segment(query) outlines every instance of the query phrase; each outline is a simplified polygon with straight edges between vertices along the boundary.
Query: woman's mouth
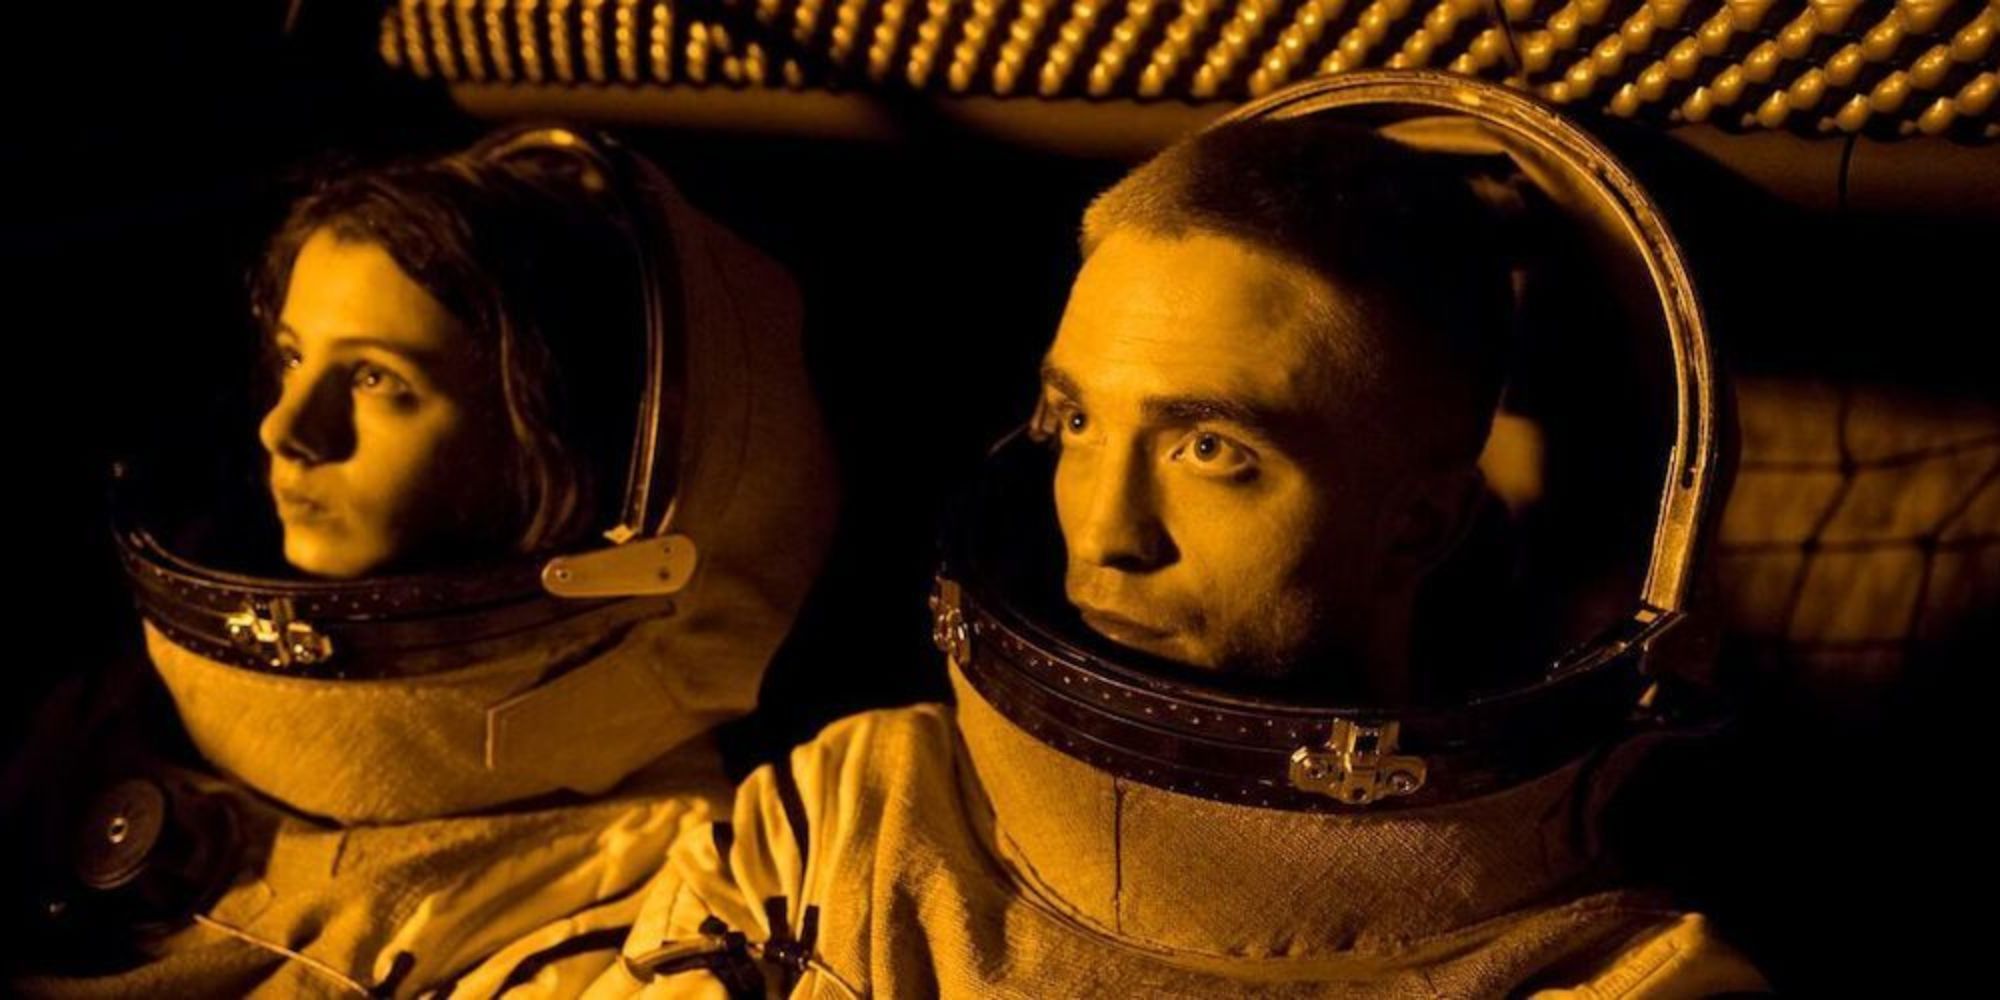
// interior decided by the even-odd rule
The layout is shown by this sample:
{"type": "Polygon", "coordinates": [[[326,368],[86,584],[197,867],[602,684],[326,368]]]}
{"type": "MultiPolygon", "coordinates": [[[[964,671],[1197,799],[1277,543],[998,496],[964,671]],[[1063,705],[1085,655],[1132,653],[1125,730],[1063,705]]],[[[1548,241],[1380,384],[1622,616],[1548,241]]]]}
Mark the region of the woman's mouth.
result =
{"type": "Polygon", "coordinates": [[[273,494],[280,519],[288,523],[308,523],[328,519],[331,510],[325,502],[310,494],[290,488],[274,488],[273,494]]]}

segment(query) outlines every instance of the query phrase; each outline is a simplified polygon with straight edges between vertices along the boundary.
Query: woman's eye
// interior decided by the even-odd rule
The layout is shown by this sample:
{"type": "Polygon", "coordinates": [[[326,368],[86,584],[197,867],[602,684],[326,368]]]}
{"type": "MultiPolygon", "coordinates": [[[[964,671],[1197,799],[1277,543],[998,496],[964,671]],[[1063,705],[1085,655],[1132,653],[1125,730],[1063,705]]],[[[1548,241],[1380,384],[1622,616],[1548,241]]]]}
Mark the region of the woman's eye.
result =
{"type": "Polygon", "coordinates": [[[1247,448],[1223,435],[1207,431],[1197,431],[1188,435],[1174,448],[1171,457],[1207,475],[1238,476],[1254,467],[1254,456],[1247,448]]]}
{"type": "Polygon", "coordinates": [[[404,395],[410,391],[410,386],[406,380],[382,367],[364,362],[356,365],[353,371],[353,386],[357,391],[374,395],[395,396],[404,395]]]}
{"type": "Polygon", "coordinates": [[[301,354],[295,349],[288,347],[279,347],[276,351],[276,357],[280,375],[288,374],[301,366],[303,359],[301,354]]]}
{"type": "Polygon", "coordinates": [[[1080,434],[1088,427],[1088,420],[1085,414],[1080,410],[1073,408],[1067,408],[1059,412],[1063,430],[1072,434],[1080,434]]]}

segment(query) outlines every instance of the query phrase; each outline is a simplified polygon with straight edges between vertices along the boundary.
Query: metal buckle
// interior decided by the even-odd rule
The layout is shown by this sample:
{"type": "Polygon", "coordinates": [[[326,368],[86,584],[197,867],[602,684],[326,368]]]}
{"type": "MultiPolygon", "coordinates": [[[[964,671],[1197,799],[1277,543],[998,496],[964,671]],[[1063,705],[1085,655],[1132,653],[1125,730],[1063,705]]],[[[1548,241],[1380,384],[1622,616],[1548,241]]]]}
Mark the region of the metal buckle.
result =
{"type": "Polygon", "coordinates": [[[673,595],[688,587],[701,558],[694,539],[681,533],[635,540],[603,549],[553,558],[543,567],[542,584],[547,593],[563,598],[608,598],[673,595]]]}
{"type": "Polygon", "coordinates": [[[962,590],[956,582],[941,576],[937,580],[929,602],[933,618],[932,637],[934,645],[954,661],[961,664],[969,662],[971,654],[971,632],[962,613],[962,590]]]}
{"type": "Polygon", "coordinates": [[[335,652],[330,638],[318,632],[310,623],[293,619],[293,608],[289,598],[277,597],[266,602],[252,601],[244,610],[225,617],[225,629],[230,640],[240,647],[258,652],[272,668],[310,667],[327,661],[335,652]]]}
{"type": "Polygon", "coordinates": [[[657,978],[703,968],[722,980],[728,997],[766,995],[764,977],[751,952],[752,947],[744,933],[730,929],[719,919],[711,915],[704,920],[698,930],[700,937],[692,940],[664,940],[656,947],[640,953],[620,955],[626,972],[641,984],[649,984],[657,978]]]}
{"type": "Polygon", "coordinates": [[[1292,785],[1299,790],[1323,795],[1351,805],[1366,805],[1385,797],[1411,795],[1424,785],[1428,770],[1421,757],[1393,756],[1399,735],[1399,723],[1362,724],[1349,720],[1334,720],[1330,736],[1323,748],[1301,747],[1292,754],[1289,775],[1292,785]]]}

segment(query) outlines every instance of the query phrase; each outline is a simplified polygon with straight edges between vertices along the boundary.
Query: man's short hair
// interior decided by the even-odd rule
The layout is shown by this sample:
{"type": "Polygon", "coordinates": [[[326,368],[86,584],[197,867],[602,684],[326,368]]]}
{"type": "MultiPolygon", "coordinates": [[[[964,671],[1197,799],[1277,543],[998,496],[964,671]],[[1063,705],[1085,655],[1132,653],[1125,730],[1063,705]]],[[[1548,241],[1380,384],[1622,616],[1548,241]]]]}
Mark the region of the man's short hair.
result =
{"type": "Polygon", "coordinates": [[[1471,462],[1484,444],[1504,377],[1512,310],[1512,284],[1494,213],[1475,193],[1467,175],[1446,156],[1423,153],[1370,131],[1303,118],[1232,123],[1201,132],[1168,148],[1095,199],[1084,216],[1081,249],[1086,259],[1112,231],[1129,227],[1155,237],[1178,238],[1197,232],[1232,238],[1308,269],[1358,306],[1367,335],[1365,382],[1380,389],[1382,402],[1406,429],[1413,415],[1435,434],[1427,450],[1436,461],[1471,462]]]}

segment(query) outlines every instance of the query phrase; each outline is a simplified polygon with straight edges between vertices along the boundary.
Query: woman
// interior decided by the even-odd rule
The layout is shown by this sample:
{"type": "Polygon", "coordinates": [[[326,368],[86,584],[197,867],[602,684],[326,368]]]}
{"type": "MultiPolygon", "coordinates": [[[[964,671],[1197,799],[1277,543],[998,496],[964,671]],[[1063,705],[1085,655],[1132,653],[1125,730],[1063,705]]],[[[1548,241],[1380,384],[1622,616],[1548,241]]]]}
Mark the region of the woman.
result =
{"type": "Polygon", "coordinates": [[[162,485],[132,482],[118,538],[145,621],[147,649],[192,753],[175,755],[171,740],[97,740],[80,784],[101,792],[43,824],[29,937],[40,943],[17,985],[35,993],[290,994],[330,989],[404,995],[454,985],[475,994],[529,981],[556,987],[614,957],[617,941],[541,955],[536,944],[629,924],[629,900],[674,833],[726,790],[708,730],[752,707],[763,669],[802,601],[832,527],[832,470],[799,355],[797,297],[782,270],[686,205],[651,164],[606,142],[558,128],[500,134],[460,154],[338,179],[300,200],[273,242],[253,296],[268,337],[276,392],[259,428],[287,573],[247,573],[239,539],[162,512],[189,508],[162,485]]]}
{"type": "Polygon", "coordinates": [[[259,428],[288,562],[305,573],[342,578],[518,551],[530,553],[577,542],[607,513],[596,509],[623,473],[643,342],[620,334],[644,325],[634,232],[560,163],[518,155],[498,163],[460,156],[345,178],[300,201],[273,242],[256,289],[256,311],[268,335],[280,392],[259,428]]]}

